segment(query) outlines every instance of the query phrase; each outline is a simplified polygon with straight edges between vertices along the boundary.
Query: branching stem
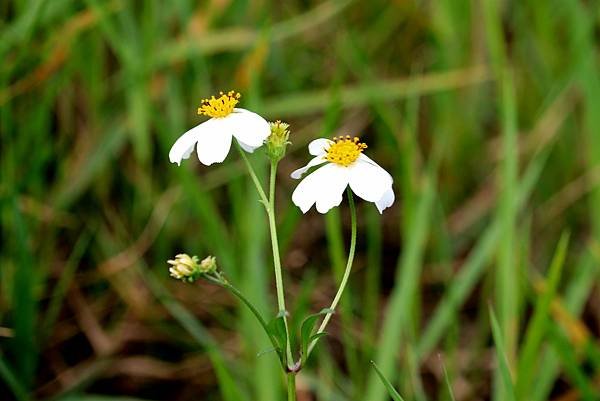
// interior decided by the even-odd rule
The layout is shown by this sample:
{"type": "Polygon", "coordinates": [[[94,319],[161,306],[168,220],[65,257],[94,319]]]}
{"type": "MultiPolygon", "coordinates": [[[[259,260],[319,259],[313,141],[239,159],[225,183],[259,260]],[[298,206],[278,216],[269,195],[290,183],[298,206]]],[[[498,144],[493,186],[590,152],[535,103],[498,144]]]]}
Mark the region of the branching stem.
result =
{"type": "Polygon", "coordinates": [[[277,162],[273,161],[271,163],[269,186],[269,194],[268,199],[255,171],[241,147],[236,144],[239,151],[244,161],[267,213],[269,224],[271,242],[272,248],[276,287],[279,313],[283,315],[285,325],[287,341],[286,352],[287,370],[292,370],[295,365],[291,349],[291,341],[286,310],[282,271],[277,232],[275,214],[275,189],[277,166],[277,162]]]}

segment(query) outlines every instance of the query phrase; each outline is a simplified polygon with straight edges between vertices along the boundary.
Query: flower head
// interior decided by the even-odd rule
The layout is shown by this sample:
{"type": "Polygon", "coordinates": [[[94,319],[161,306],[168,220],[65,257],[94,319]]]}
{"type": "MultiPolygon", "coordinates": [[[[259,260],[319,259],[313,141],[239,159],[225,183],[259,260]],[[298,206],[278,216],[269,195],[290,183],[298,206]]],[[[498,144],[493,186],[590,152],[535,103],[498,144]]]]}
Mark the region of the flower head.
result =
{"type": "Polygon", "coordinates": [[[201,101],[201,105],[198,109],[198,115],[206,115],[212,118],[222,118],[232,113],[241,96],[238,92],[230,91],[227,93],[220,92],[220,96],[216,98],[212,95],[210,99],[204,99],[201,101]]]}
{"type": "Polygon", "coordinates": [[[389,173],[362,152],[368,147],[356,137],[336,137],[332,140],[321,138],[312,141],[308,147],[309,153],[315,157],[305,166],[291,173],[291,178],[300,179],[310,168],[326,163],[326,165],[317,169],[302,180],[293,193],[292,198],[293,202],[305,213],[316,203],[316,210],[323,214],[341,203],[343,193],[348,185],[355,194],[365,200],[374,203],[381,214],[385,209],[393,204],[395,197],[392,188],[393,179],[389,173]]]}
{"type": "Polygon", "coordinates": [[[268,122],[256,113],[240,108],[235,108],[241,96],[238,92],[230,91],[226,93],[220,92],[219,97],[212,96],[208,99],[203,99],[197,113],[211,118],[191,129],[178,138],[168,154],[171,162],[180,165],[181,160],[189,158],[196,145],[198,160],[205,165],[222,162],[229,152],[233,136],[245,151],[250,152],[261,146],[270,133],[270,128],[268,122]]]}
{"type": "Polygon", "coordinates": [[[287,146],[290,144],[289,139],[289,124],[283,122],[279,121],[269,123],[270,127],[270,136],[265,140],[266,147],[266,151],[270,159],[276,162],[282,159],[285,154],[287,146]]]}
{"type": "Polygon", "coordinates": [[[187,254],[177,254],[174,260],[168,260],[167,262],[170,266],[169,271],[171,276],[176,279],[184,281],[191,282],[195,281],[199,276],[201,272],[201,267],[198,263],[198,257],[196,256],[191,257],[187,254]]]}
{"type": "Polygon", "coordinates": [[[346,167],[354,163],[367,146],[366,144],[360,142],[358,137],[351,138],[349,135],[345,137],[334,137],[333,142],[326,150],[325,148],[326,155],[325,157],[327,161],[346,167]]]}

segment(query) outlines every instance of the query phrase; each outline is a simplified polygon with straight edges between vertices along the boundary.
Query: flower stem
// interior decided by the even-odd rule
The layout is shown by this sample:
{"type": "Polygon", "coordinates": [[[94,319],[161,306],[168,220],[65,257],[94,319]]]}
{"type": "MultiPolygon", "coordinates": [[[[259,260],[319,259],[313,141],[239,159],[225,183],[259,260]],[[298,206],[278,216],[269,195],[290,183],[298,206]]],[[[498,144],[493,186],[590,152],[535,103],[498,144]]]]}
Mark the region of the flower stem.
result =
{"type": "Polygon", "coordinates": [[[256,188],[260,198],[265,208],[268,209],[268,205],[269,201],[255,172],[245,153],[236,142],[236,146],[241,156],[245,163],[250,175],[253,182],[256,188]]]}
{"type": "Polygon", "coordinates": [[[288,324],[282,275],[282,269],[280,256],[276,223],[275,218],[275,188],[277,168],[277,162],[273,161],[271,163],[269,189],[269,200],[267,209],[274,265],[278,306],[279,312],[283,314],[286,332],[287,341],[286,352],[288,368],[292,369],[294,365],[293,356],[291,350],[291,341],[288,324]]]}
{"type": "MultiPolygon", "coordinates": [[[[343,277],[337,292],[329,308],[331,311],[326,314],[317,332],[317,334],[323,333],[331,318],[340,300],[348,281],[352,268],[356,245],[357,225],[356,210],[352,193],[349,187],[347,193],[351,215],[351,239],[349,252],[346,266],[343,277]]],[[[313,340],[309,346],[307,353],[307,359],[316,344],[317,340],[313,340]]]]}
{"type": "Polygon", "coordinates": [[[265,332],[267,334],[272,345],[276,349],[277,347],[277,342],[273,336],[269,331],[268,325],[260,313],[252,303],[245,297],[241,291],[227,281],[221,274],[217,272],[216,275],[218,277],[206,276],[205,277],[207,280],[222,287],[227,289],[245,304],[256,318],[265,332]]]}
{"type": "Polygon", "coordinates": [[[271,162],[269,193],[268,212],[269,224],[275,271],[278,305],[280,312],[286,310],[283,286],[282,271],[279,251],[278,238],[275,217],[275,188],[276,172],[277,166],[275,162],[271,162]]]}
{"type": "Polygon", "coordinates": [[[284,320],[287,340],[286,353],[286,357],[288,370],[294,369],[294,362],[291,350],[291,341],[287,319],[282,273],[275,217],[275,187],[277,166],[277,162],[273,161],[271,163],[269,187],[269,196],[268,199],[259,180],[254,170],[245,153],[237,143],[235,143],[244,161],[264,206],[268,216],[275,274],[278,307],[279,313],[282,313],[284,320]]]}
{"type": "Polygon", "coordinates": [[[295,381],[296,377],[296,373],[294,372],[289,372],[287,375],[287,385],[288,397],[288,401],[296,401],[296,385],[295,381]]]}

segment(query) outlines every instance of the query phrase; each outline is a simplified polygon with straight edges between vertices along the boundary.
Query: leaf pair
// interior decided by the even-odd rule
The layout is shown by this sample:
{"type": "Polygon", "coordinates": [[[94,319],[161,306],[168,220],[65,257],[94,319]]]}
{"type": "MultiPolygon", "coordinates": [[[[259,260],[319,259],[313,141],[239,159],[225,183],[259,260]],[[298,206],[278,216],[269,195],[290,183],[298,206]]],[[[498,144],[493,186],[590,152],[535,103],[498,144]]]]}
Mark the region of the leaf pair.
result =
{"type": "MultiPolygon", "coordinates": [[[[275,351],[278,355],[283,365],[286,366],[291,361],[286,361],[286,349],[288,345],[288,341],[285,318],[285,311],[282,311],[266,325],[267,333],[273,340],[275,347],[262,351],[257,355],[260,356],[275,351]]],[[[301,358],[299,367],[303,366],[306,362],[308,355],[308,350],[312,343],[316,344],[319,339],[327,334],[325,332],[315,333],[315,324],[321,316],[335,313],[330,309],[326,308],[317,313],[312,314],[303,320],[300,329],[300,352],[301,358]]]]}
{"type": "Polygon", "coordinates": [[[320,317],[324,315],[332,314],[334,313],[333,309],[325,308],[318,313],[312,314],[305,318],[301,325],[300,334],[301,356],[301,367],[305,364],[308,357],[308,349],[312,343],[316,344],[319,339],[328,333],[322,332],[318,332],[313,334],[315,325],[317,321],[320,317]]]}

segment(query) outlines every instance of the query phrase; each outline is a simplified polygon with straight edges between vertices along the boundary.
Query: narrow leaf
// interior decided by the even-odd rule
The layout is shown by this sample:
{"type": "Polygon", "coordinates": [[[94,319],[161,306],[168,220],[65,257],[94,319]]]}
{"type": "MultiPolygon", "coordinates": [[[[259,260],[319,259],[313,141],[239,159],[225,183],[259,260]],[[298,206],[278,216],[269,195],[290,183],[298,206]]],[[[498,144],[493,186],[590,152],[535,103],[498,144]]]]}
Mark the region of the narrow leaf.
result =
{"type": "Polygon", "coordinates": [[[519,395],[523,397],[528,393],[530,387],[533,382],[533,378],[538,358],[538,353],[543,340],[546,335],[549,323],[550,306],[555,296],[560,280],[562,270],[566,256],[569,239],[569,235],[565,232],[561,237],[552,260],[549,271],[549,276],[543,292],[536,300],[533,315],[527,327],[521,352],[518,368],[517,390],[519,395]]]}
{"type": "Polygon", "coordinates": [[[19,380],[16,374],[12,370],[10,366],[5,362],[4,358],[0,354],[0,376],[10,389],[13,393],[16,399],[20,401],[28,400],[27,392],[25,388],[19,380]]]}
{"type": "Polygon", "coordinates": [[[278,345],[279,351],[285,350],[287,346],[287,335],[285,326],[284,313],[280,312],[279,314],[268,323],[267,328],[270,335],[274,337],[278,345]]]}
{"type": "Polygon", "coordinates": [[[440,361],[443,369],[445,380],[449,396],[451,400],[452,401],[456,401],[453,391],[448,372],[444,363],[441,357],[440,356],[440,361]]]}
{"type": "Polygon", "coordinates": [[[508,361],[504,347],[504,343],[502,333],[496,317],[490,304],[489,310],[492,330],[492,332],[495,345],[500,372],[505,389],[505,396],[507,397],[507,401],[516,401],[513,382],[509,367],[508,361]]]}
{"type": "MultiPolygon", "coordinates": [[[[309,345],[312,341],[312,340],[322,337],[317,334],[316,338],[312,334],[316,323],[319,318],[323,315],[334,313],[332,309],[324,308],[320,312],[313,314],[309,315],[303,322],[301,326],[301,347],[302,363],[306,362],[306,358],[309,345]]],[[[318,334],[324,334],[323,332],[318,334]]]]}
{"type": "Polygon", "coordinates": [[[387,378],[386,378],[375,363],[374,361],[370,361],[376,373],[386,388],[389,394],[392,398],[395,401],[404,401],[404,400],[400,395],[394,388],[387,378]]]}

